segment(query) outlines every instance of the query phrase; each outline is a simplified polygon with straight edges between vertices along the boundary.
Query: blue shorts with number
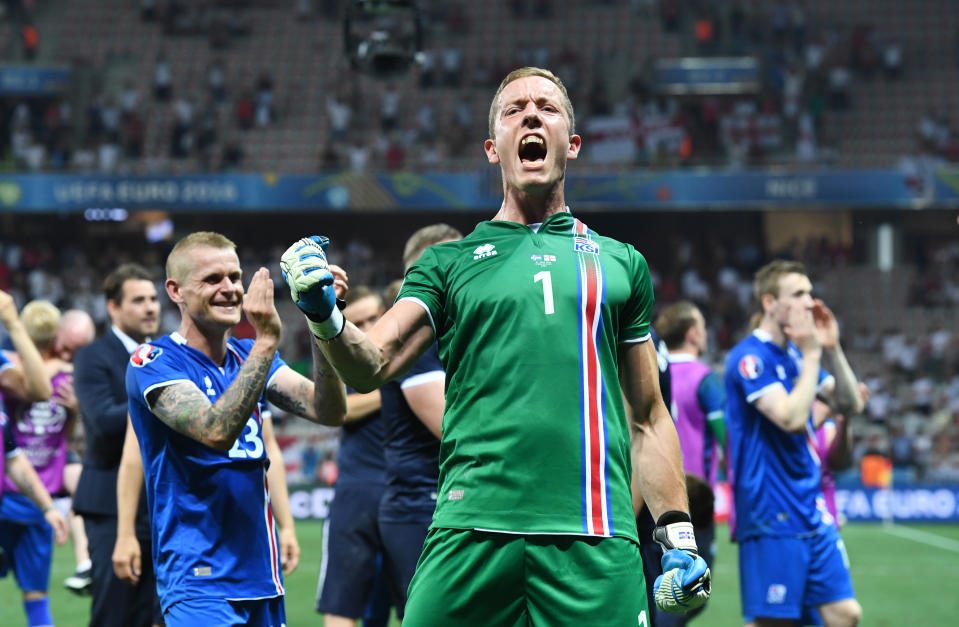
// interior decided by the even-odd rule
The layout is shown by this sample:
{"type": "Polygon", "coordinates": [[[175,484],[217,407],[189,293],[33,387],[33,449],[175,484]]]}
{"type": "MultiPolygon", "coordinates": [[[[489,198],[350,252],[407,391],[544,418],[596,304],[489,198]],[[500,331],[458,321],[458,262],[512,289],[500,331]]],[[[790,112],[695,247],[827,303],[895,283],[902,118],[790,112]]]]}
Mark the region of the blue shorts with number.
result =
{"type": "Polygon", "coordinates": [[[337,482],[328,519],[324,525],[321,564],[315,608],[318,612],[356,619],[371,618],[369,609],[376,615],[389,612],[389,599],[385,588],[375,586],[379,564],[378,557],[383,551],[377,520],[377,514],[383,487],[371,487],[369,483],[337,482]],[[379,597],[371,604],[374,589],[379,597]]]}
{"type": "Polygon", "coordinates": [[[164,615],[166,627],[195,627],[199,625],[211,627],[286,627],[284,597],[279,596],[267,599],[247,600],[231,600],[211,598],[201,598],[182,601],[175,603],[167,609],[164,615]]]}
{"type": "Polygon", "coordinates": [[[813,536],[800,538],[762,536],[741,541],[739,549],[741,598],[744,618],[769,618],[798,619],[804,615],[804,609],[855,597],[845,547],[835,527],[829,526],[813,536]]]}
{"type": "Polygon", "coordinates": [[[6,493],[0,501],[0,544],[6,557],[0,569],[0,577],[5,576],[11,566],[21,591],[48,591],[53,551],[53,530],[46,521],[41,510],[28,499],[18,493],[6,493]]]}

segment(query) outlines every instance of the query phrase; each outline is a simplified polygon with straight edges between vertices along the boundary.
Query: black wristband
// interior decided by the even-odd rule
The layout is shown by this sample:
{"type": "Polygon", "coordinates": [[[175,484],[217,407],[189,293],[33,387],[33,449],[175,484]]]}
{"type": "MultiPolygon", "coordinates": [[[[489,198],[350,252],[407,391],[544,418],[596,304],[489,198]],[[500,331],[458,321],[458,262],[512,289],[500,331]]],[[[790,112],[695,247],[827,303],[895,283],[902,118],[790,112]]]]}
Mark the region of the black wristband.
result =
{"type": "Polygon", "coordinates": [[[657,521],[657,526],[662,527],[666,526],[670,524],[686,522],[687,523],[691,523],[691,519],[688,513],[676,510],[671,510],[662,514],[657,521]]]}

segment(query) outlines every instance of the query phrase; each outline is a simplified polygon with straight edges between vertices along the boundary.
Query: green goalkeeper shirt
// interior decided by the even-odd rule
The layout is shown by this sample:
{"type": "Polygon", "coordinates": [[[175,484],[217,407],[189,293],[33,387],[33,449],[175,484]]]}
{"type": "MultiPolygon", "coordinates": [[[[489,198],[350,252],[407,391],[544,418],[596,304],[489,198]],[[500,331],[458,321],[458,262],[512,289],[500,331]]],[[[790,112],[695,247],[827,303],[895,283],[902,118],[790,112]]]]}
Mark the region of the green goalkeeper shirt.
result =
{"type": "Polygon", "coordinates": [[[567,212],[551,215],[536,231],[525,225],[502,221],[485,221],[463,240],[431,246],[408,272],[397,300],[413,300],[428,310],[446,371],[446,402],[440,458],[439,493],[432,526],[529,534],[567,534],[637,538],[630,491],[630,439],[618,378],[617,350],[620,343],[647,340],[654,299],[646,259],[630,245],[596,234],[567,212]]]}

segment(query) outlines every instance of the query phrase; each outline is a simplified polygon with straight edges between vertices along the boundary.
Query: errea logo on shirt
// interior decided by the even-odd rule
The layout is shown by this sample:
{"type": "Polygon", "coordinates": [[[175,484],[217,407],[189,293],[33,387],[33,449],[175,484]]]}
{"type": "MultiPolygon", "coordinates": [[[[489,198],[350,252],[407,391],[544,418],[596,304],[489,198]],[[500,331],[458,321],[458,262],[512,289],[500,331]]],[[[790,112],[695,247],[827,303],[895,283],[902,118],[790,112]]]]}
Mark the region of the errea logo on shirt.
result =
{"type": "Polygon", "coordinates": [[[495,250],[495,245],[490,243],[486,243],[479,246],[474,250],[474,254],[473,259],[476,260],[489,257],[495,256],[499,253],[495,250]]]}

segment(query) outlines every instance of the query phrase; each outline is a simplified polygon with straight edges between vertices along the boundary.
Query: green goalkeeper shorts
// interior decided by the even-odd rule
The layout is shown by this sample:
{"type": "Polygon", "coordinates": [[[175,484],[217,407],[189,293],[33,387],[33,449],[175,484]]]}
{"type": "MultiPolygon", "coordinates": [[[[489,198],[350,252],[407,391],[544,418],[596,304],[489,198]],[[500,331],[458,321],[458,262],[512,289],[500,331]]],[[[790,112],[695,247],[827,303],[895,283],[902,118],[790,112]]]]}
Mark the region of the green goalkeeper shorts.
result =
{"type": "Polygon", "coordinates": [[[648,625],[648,608],[639,546],[628,539],[620,537],[605,538],[559,535],[525,535],[442,528],[436,528],[429,531],[410,586],[403,627],[498,627],[527,626],[558,627],[563,626],[644,627],[648,625]]]}

